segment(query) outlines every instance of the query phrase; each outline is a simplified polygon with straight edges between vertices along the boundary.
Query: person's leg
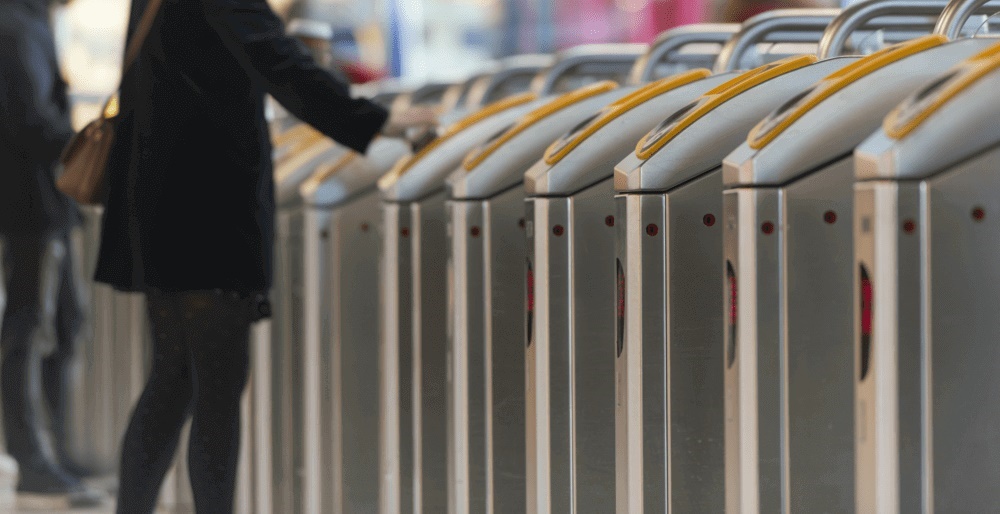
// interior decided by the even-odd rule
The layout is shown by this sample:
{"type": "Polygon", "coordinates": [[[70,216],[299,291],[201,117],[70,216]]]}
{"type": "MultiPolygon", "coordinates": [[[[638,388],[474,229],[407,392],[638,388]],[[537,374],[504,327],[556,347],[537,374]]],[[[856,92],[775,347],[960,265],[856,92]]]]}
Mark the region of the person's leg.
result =
{"type": "Polygon", "coordinates": [[[193,396],[189,343],[183,328],[182,313],[175,295],[151,293],[147,296],[149,314],[153,337],[153,359],[148,381],[133,413],[123,441],[117,509],[118,514],[148,514],[154,511],[162,482],[173,461],[182,428],[189,414],[193,396]]]}
{"type": "Polygon", "coordinates": [[[188,459],[196,510],[200,513],[232,513],[240,444],[240,401],[248,379],[249,360],[250,300],[227,293],[197,292],[184,294],[182,299],[191,350],[196,389],[188,459]]]}
{"type": "Polygon", "coordinates": [[[56,346],[54,352],[42,361],[42,373],[43,387],[50,415],[51,427],[57,456],[60,463],[65,469],[77,475],[86,474],[86,470],[78,469],[68,455],[66,418],[68,414],[68,398],[72,385],[71,380],[78,337],[83,325],[84,316],[72,252],[68,235],[64,233],[58,236],[67,250],[59,270],[59,287],[56,300],[55,327],[56,346]]]}
{"type": "Polygon", "coordinates": [[[54,257],[43,238],[27,237],[8,237],[5,248],[6,260],[9,266],[8,283],[8,303],[0,336],[0,394],[3,404],[3,419],[8,451],[19,462],[23,482],[30,482],[37,475],[44,475],[53,470],[54,457],[46,441],[42,424],[40,378],[40,339],[43,331],[42,322],[44,274],[52,271],[46,269],[54,257]]]}

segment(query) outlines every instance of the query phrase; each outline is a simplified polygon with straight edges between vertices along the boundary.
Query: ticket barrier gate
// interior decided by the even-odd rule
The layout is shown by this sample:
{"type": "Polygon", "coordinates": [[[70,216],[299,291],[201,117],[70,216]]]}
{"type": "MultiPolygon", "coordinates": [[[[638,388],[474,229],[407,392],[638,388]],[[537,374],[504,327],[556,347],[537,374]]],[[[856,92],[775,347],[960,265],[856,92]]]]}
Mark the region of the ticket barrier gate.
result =
{"type": "MultiPolygon", "coordinates": [[[[469,505],[485,507],[489,503],[497,513],[524,509],[524,362],[522,346],[524,339],[524,282],[522,276],[526,251],[523,236],[523,172],[541,156],[549,142],[627,93],[636,92],[634,87],[608,91],[614,85],[605,82],[588,86],[558,98],[522,118],[517,124],[472,152],[449,179],[449,208],[452,298],[450,356],[453,380],[449,382],[449,422],[456,436],[450,438],[455,446],[453,466],[458,476],[452,483],[454,504],[459,512],[467,511],[469,505]]],[[[680,53],[690,46],[725,43],[738,24],[700,24],[667,31],[635,64],[629,80],[647,82],[665,69],[679,69],[686,63],[711,62],[715,56],[680,53]]],[[[666,91],[676,82],[664,81],[655,88],[641,92],[647,96],[666,91]]]]}
{"type": "Polygon", "coordinates": [[[613,340],[613,277],[601,280],[602,272],[613,267],[613,204],[610,179],[614,165],[652,125],[687,102],[731,77],[724,75],[710,76],[708,70],[695,70],[651,84],[610,105],[550,146],[542,158],[525,173],[528,260],[526,273],[527,323],[526,359],[527,489],[529,513],[590,511],[609,512],[615,508],[615,495],[609,491],[614,478],[614,373],[611,347],[603,344],[613,340]]]}
{"type": "Polygon", "coordinates": [[[303,513],[305,477],[304,468],[307,457],[307,449],[303,444],[305,432],[314,429],[306,424],[304,405],[304,377],[300,371],[304,354],[304,325],[301,321],[305,307],[302,291],[304,286],[303,237],[304,211],[298,191],[299,187],[319,166],[348,154],[349,150],[326,138],[295,154],[286,162],[279,165],[275,170],[276,224],[274,263],[275,282],[272,292],[273,316],[271,322],[270,372],[272,411],[271,423],[272,487],[273,510],[277,513],[303,513]]]}
{"type": "MultiPolygon", "coordinates": [[[[727,157],[724,172],[725,192],[727,304],[735,307],[739,315],[729,318],[728,347],[736,352],[727,363],[727,376],[735,409],[740,408],[741,433],[747,434],[749,424],[759,436],[760,509],[768,512],[776,500],[792,511],[850,511],[854,504],[853,399],[853,348],[849,345],[852,323],[852,227],[844,221],[852,219],[853,149],[905,95],[924,84],[951,65],[988,46],[988,40],[963,40],[948,44],[943,36],[932,35],[892,46],[853,63],[802,92],[761,122],[744,144],[727,157]],[[741,417],[745,409],[758,409],[759,417],[741,417]],[[780,441],[779,446],[765,453],[765,441],[780,441]],[[765,412],[765,405],[776,406],[778,412],[765,412]],[[785,471],[764,462],[779,462],[785,471]],[[771,497],[765,497],[765,483],[777,488],[766,490],[771,497]]],[[[942,10],[945,2],[880,2],[879,10],[905,13],[924,8],[942,10]]]]}
{"type": "Polygon", "coordinates": [[[721,213],[722,159],[766,113],[809,84],[849,62],[850,58],[817,63],[814,55],[785,59],[741,74],[686,105],[647,134],[615,170],[618,215],[622,222],[618,229],[617,261],[612,263],[618,273],[615,374],[619,503],[617,512],[721,512],[730,485],[725,482],[723,384],[720,307],[723,297],[704,285],[715,280],[722,253],[721,227],[715,227],[721,213]]]}
{"type": "Polygon", "coordinates": [[[303,512],[356,513],[376,513],[378,504],[378,415],[378,319],[379,297],[377,289],[378,277],[380,198],[375,183],[396,161],[409,153],[409,144],[402,140],[380,139],[374,141],[364,157],[351,151],[335,162],[323,166],[299,188],[304,207],[303,247],[303,344],[298,371],[303,376],[302,403],[304,421],[303,512]]]}
{"type": "Polygon", "coordinates": [[[613,82],[602,81],[561,96],[530,112],[505,131],[474,149],[448,179],[447,219],[449,259],[448,370],[447,404],[449,435],[449,512],[523,512],[525,504],[524,341],[523,273],[525,250],[523,227],[523,173],[543,152],[547,143],[634,88],[620,88],[613,82]]]}
{"type": "Polygon", "coordinates": [[[855,201],[854,327],[856,483],[858,513],[944,512],[989,512],[1000,502],[997,489],[990,484],[999,461],[993,440],[1000,413],[989,392],[996,389],[995,355],[997,284],[994,258],[1000,238],[993,215],[998,210],[996,164],[1000,151],[996,127],[997,105],[991,100],[1000,84],[1000,48],[995,46],[957,66],[900,104],[885,120],[883,127],[855,150],[855,201]]]}
{"type": "Polygon", "coordinates": [[[447,295],[446,274],[444,183],[447,174],[456,168],[469,150],[539,105],[534,94],[526,93],[500,101],[452,125],[446,132],[415,155],[402,159],[378,182],[383,194],[382,214],[383,238],[381,278],[381,322],[379,384],[380,432],[380,513],[446,513],[448,484],[446,457],[448,453],[445,398],[446,382],[446,324],[443,300],[447,295]]]}

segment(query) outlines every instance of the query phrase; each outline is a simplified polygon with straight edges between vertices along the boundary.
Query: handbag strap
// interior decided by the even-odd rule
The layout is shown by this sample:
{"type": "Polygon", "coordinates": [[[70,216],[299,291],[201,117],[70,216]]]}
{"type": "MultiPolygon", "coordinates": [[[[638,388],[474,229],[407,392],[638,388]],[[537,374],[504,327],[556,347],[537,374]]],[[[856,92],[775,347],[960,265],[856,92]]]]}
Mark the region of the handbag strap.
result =
{"type": "Polygon", "coordinates": [[[126,48],[123,67],[122,80],[126,72],[137,59],[141,49],[150,32],[159,10],[162,0],[149,0],[137,27],[126,48]]]}
{"type": "Polygon", "coordinates": [[[119,98],[121,87],[127,72],[135,62],[144,43],[151,30],[163,0],[148,0],[147,4],[137,27],[126,47],[122,71],[118,86],[113,94],[106,100],[102,112],[102,119],[111,119],[117,116],[119,109],[119,98]]]}

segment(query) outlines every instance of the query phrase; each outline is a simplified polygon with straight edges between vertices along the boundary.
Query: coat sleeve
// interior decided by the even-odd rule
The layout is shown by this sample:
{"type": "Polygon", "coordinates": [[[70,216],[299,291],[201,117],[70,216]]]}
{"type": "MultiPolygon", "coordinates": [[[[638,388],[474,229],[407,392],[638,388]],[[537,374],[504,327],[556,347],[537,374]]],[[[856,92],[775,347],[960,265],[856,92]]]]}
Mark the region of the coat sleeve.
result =
{"type": "Polygon", "coordinates": [[[354,99],[350,97],[349,87],[318,66],[313,59],[296,40],[286,35],[282,22],[264,0],[201,0],[204,12],[208,22],[247,72],[264,86],[265,90],[293,114],[341,144],[363,153],[387,120],[388,114],[386,110],[366,99],[354,99]]]}
{"type": "Polygon", "coordinates": [[[0,112],[3,118],[1,129],[30,162],[48,165],[56,160],[74,133],[69,118],[63,108],[55,101],[58,76],[58,70],[53,70],[44,45],[31,39],[24,31],[4,30],[0,26],[0,43],[6,50],[0,53],[0,88],[4,93],[0,99],[0,112]]]}

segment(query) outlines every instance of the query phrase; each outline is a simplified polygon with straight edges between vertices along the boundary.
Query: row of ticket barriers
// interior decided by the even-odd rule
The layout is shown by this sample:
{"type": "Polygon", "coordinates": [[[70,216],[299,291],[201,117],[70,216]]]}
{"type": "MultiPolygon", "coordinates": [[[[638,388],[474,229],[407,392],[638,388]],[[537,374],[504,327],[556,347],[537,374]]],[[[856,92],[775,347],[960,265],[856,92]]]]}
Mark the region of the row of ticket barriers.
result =
{"type": "MultiPolygon", "coordinates": [[[[273,319],[254,328],[251,383],[245,399],[238,513],[534,513],[992,513],[1000,503],[1000,415],[996,305],[1000,305],[1000,174],[991,178],[1000,154],[1000,43],[991,36],[989,18],[1000,6],[981,0],[868,0],[844,9],[779,9],[737,24],[697,24],[669,30],[650,45],[586,45],[557,54],[514,56],[461,83],[376,87],[368,93],[387,106],[434,105],[444,114],[436,138],[416,149],[407,141],[380,138],[361,156],[288,119],[274,121],[278,236],[273,319]]],[[[130,407],[143,383],[148,332],[141,298],[89,284],[92,316],[74,412],[74,457],[92,467],[112,470],[130,407]]],[[[94,210],[77,239],[85,270],[93,269],[100,213],[94,210]]],[[[162,497],[171,506],[191,504],[181,460],[162,497]]]]}

